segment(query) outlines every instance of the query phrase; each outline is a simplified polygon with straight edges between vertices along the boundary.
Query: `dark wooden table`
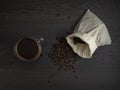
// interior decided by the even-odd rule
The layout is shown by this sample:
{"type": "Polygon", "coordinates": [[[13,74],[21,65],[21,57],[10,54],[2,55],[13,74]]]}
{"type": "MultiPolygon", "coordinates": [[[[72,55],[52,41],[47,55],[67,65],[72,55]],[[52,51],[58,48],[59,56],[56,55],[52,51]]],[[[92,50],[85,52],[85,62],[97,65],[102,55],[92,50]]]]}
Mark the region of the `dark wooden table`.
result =
{"type": "Polygon", "coordinates": [[[120,90],[120,17],[120,5],[119,0],[90,0],[51,0],[0,0],[0,90],[120,90]],[[87,9],[89,9],[97,15],[107,26],[110,33],[112,39],[112,43],[111,45],[98,48],[92,58],[93,59],[83,59],[79,58],[76,66],[77,72],[76,72],[79,76],[78,80],[75,79],[73,73],[69,71],[67,72],[59,72],[56,77],[54,82],[50,83],[47,82],[49,73],[56,70],[56,66],[54,66],[47,55],[51,48],[51,46],[55,41],[56,37],[64,36],[67,31],[72,32],[74,28],[78,21],[87,9]],[[42,43],[43,45],[43,55],[40,59],[35,62],[23,62],[16,58],[13,53],[13,49],[16,41],[24,35],[29,35],[38,38],[42,37],[46,40],[42,43]]]}

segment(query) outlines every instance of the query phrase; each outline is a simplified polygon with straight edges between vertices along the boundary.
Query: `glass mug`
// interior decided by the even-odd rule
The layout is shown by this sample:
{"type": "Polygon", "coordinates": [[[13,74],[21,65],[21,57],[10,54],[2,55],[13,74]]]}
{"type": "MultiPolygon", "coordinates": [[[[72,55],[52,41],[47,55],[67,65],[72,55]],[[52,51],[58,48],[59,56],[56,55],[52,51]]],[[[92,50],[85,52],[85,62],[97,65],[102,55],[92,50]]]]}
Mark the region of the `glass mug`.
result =
{"type": "Polygon", "coordinates": [[[30,61],[37,60],[40,56],[42,53],[42,48],[40,43],[43,39],[42,37],[40,40],[30,36],[26,36],[18,40],[14,48],[14,54],[20,59],[24,61],[30,61]]]}

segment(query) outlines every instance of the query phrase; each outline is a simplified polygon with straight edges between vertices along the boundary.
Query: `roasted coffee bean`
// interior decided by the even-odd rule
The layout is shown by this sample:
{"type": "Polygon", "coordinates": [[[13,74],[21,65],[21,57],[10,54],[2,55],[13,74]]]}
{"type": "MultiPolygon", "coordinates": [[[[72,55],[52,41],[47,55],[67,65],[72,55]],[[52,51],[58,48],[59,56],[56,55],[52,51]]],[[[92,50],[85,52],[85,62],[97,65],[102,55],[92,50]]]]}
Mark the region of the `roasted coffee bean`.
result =
{"type": "Polygon", "coordinates": [[[50,75],[50,78],[53,78],[53,75],[50,75]]]}
{"type": "Polygon", "coordinates": [[[79,76],[77,75],[73,76],[76,78],[74,79],[79,79],[79,76]]]}
{"type": "Polygon", "coordinates": [[[52,75],[55,76],[56,76],[56,73],[53,72],[52,75]]]}
{"type": "Polygon", "coordinates": [[[66,17],[69,19],[70,19],[70,16],[66,17]]]}
{"type": "Polygon", "coordinates": [[[73,70],[73,73],[75,73],[75,70],[73,70]]]}
{"type": "Polygon", "coordinates": [[[59,12],[58,14],[57,12],[57,16],[60,16],[59,12]]]}
{"type": "MultiPolygon", "coordinates": [[[[53,62],[57,67],[58,65],[57,72],[64,70],[65,71],[69,70],[75,73],[74,70],[75,72],[74,67],[77,60],[76,59],[76,55],[73,51],[71,47],[67,44],[67,42],[65,38],[57,38],[57,43],[53,44],[52,47],[52,48],[48,55],[52,63],[53,62]]],[[[50,78],[52,78],[57,75],[53,73],[52,72],[52,77],[50,74],[50,78]]]]}
{"type": "Polygon", "coordinates": [[[48,84],[49,83],[52,81],[48,80],[48,84]]]}

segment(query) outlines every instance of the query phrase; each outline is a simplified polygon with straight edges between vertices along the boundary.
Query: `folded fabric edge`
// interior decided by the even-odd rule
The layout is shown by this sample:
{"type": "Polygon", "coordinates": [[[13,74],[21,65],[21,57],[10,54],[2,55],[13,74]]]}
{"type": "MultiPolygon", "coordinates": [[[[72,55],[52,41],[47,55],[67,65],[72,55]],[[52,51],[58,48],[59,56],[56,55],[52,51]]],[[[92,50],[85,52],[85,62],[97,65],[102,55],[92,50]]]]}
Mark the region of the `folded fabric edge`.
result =
{"type": "MultiPolygon", "coordinates": [[[[93,54],[97,48],[97,46],[94,39],[91,37],[89,39],[85,37],[88,37],[84,35],[84,36],[76,34],[71,34],[73,35],[68,35],[66,38],[67,42],[71,47],[75,53],[79,55],[80,57],[85,58],[91,58],[93,54]],[[87,50],[91,52],[84,53],[84,54],[77,51],[77,46],[76,48],[74,43],[72,42],[75,42],[71,39],[74,37],[78,37],[79,38],[85,42],[86,42],[87,46],[88,44],[88,49],[90,50],[87,50]]],[[[82,49],[81,48],[81,50],[82,50],[82,49]]]]}

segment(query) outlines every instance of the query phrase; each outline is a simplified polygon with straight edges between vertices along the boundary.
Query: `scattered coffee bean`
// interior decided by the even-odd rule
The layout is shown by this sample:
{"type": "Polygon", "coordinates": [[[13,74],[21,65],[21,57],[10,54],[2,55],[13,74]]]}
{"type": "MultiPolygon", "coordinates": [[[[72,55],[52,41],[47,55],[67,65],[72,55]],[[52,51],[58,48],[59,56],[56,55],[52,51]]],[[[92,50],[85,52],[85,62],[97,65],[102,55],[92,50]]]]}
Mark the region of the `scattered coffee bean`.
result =
{"type": "Polygon", "coordinates": [[[76,78],[74,79],[79,79],[79,76],[77,75],[73,76],[76,78]]]}
{"type": "Polygon", "coordinates": [[[66,17],[69,19],[70,19],[70,16],[66,17]]]}
{"type": "MultiPolygon", "coordinates": [[[[67,42],[65,38],[60,38],[59,40],[58,38],[58,43],[57,43],[52,46],[52,50],[50,51],[48,55],[53,63],[56,65],[58,65],[60,69],[64,68],[65,67],[70,70],[73,70],[74,69],[74,65],[76,60],[74,59],[76,59],[75,56],[76,55],[73,51],[71,47],[67,44],[67,42]]],[[[59,69],[58,71],[60,71],[59,69]]]]}
{"type": "MultiPolygon", "coordinates": [[[[48,55],[52,63],[58,67],[57,70],[57,72],[59,72],[63,70],[66,71],[70,70],[71,71],[74,73],[75,73],[75,67],[74,69],[77,59],[76,61],[76,56],[77,56],[73,51],[71,47],[67,44],[67,42],[65,38],[57,38],[57,43],[53,44],[52,47],[52,48],[48,55]]],[[[54,78],[55,75],[56,77],[56,73],[53,72],[53,73],[49,75],[50,78],[54,78]]],[[[78,77],[76,76],[75,76],[76,78],[78,77]]]]}
{"type": "Polygon", "coordinates": [[[53,76],[56,76],[56,73],[54,72],[52,72],[53,76]]]}
{"type": "Polygon", "coordinates": [[[50,81],[52,80],[48,80],[48,83],[52,82],[50,81]]]}
{"type": "Polygon", "coordinates": [[[73,70],[73,74],[74,73],[77,71],[73,70]]]}
{"type": "Polygon", "coordinates": [[[60,16],[59,12],[58,14],[57,12],[57,16],[60,16]]]}
{"type": "Polygon", "coordinates": [[[50,78],[53,78],[53,75],[50,75],[50,78]]]}

